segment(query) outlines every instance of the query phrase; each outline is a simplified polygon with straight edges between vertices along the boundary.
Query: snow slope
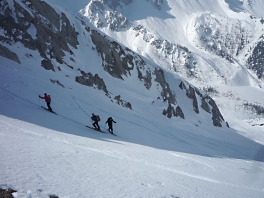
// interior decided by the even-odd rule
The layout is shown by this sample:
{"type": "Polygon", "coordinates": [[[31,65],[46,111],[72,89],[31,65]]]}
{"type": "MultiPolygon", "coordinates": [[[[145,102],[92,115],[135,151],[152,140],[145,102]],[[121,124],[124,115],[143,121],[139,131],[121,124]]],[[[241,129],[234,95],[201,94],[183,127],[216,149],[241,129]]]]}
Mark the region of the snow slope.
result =
{"type": "Polygon", "coordinates": [[[73,84],[71,88],[63,89],[58,86],[51,86],[46,80],[39,68],[29,64],[28,67],[24,67],[1,57],[1,63],[0,115],[0,145],[1,153],[0,188],[12,188],[19,191],[13,195],[18,198],[39,197],[44,198],[54,194],[60,197],[206,197],[263,197],[263,159],[264,146],[240,135],[232,129],[228,130],[211,126],[199,127],[183,122],[171,122],[159,117],[149,117],[147,112],[133,113],[129,111],[125,112],[116,105],[110,104],[96,91],[91,90],[87,92],[79,87],[77,91],[73,84]],[[101,133],[85,128],[86,124],[91,124],[89,118],[92,112],[100,114],[102,120],[100,124],[103,130],[107,128],[104,123],[108,116],[112,116],[117,123],[113,126],[117,136],[101,133]],[[52,97],[52,107],[59,115],[52,114],[43,109],[38,105],[44,105],[44,101],[39,101],[37,95],[41,93],[48,89],[52,97]]]}
{"type": "MultiPolygon", "coordinates": [[[[103,92],[77,84],[73,78],[77,72],[70,69],[65,69],[61,72],[46,71],[41,67],[37,52],[19,50],[22,46],[18,44],[11,47],[21,58],[21,65],[0,56],[0,150],[1,154],[0,173],[0,188],[12,188],[16,190],[13,197],[22,198],[36,197],[44,198],[55,194],[61,198],[74,197],[182,197],[208,198],[215,197],[251,197],[262,198],[264,193],[264,160],[263,156],[264,148],[264,140],[263,127],[257,126],[253,127],[246,123],[238,121],[256,117],[250,112],[246,113],[240,105],[244,99],[253,102],[262,103],[263,90],[240,81],[239,74],[232,78],[235,86],[230,83],[214,83],[219,93],[215,95],[222,111],[230,124],[232,128],[219,128],[199,122],[193,122],[180,119],[171,120],[162,115],[155,113],[165,105],[160,101],[155,102],[156,108],[149,108],[153,99],[149,97],[142,85],[134,78],[129,78],[123,83],[103,73],[103,68],[94,66],[102,64],[98,61],[96,52],[85,48],[75,52],[76,57],[83,57],[77,60],[80,69],[85,69],[88,65],[91,72],[100,73],[107,82],[109,87],[117,87],[110,92],[122,93],[122,98],[138,102],[133,111],[124,108],[110,101],[105,97],[103,92]],[[117,122],[114,126],[114,131],[117,135],[99,133],[84,126],[91,125],[90,117],[92,113],[99,114],[102,120],[99,125],[106,132],[105,120],[110,116],[117,122]],[[58,115],[51,114],[40,107],[46,103],[37,96],[42,95],[46,92],[52,96],[52,107],[58,115]],[[50,83],[50,79],[58,79],[65,87],[50,83]],[[25,58],[25,54],[32,54],[32,58],[25,58]],[[243,99],[237,100],[241,95],[243,99]]],[[[86,1],[56,1],[49,2],[60,10],[67,9],[66,13],[75,13],[86,5],[86,1]]],[[[183,1],[179,1],[184,8],[201,9],[198,5],[192,6],[183,1]]],[[[210,61],[224,65],[226,63],[213,55],[210,61]]],[[[176,80],[176,74],[168,75],[168,80],[176,80]]],[[[168,0],[169,5],[166,9],[177,7],[168,0]]],[[[119,36],[125,41],[134,42],[127,37],[119,36]]],[[[84,44],[91,45],[89,39],[83,39],[84,44]]],[[[166,29],[161,33],[159,28],[160,35],[166,35],[166,29]]],[[[191,115],[186,108],[186,115],[191,115]]],[[[190,101],[179,101],[181,102],[190,103],[190,101]]],[[[206,59],[202,55],[201,60],[206,59]]],[[[75,20],[73,15],[71,21],[75,20]]],[[[157,12],[153,10],[148,12],[157,12]]]]}

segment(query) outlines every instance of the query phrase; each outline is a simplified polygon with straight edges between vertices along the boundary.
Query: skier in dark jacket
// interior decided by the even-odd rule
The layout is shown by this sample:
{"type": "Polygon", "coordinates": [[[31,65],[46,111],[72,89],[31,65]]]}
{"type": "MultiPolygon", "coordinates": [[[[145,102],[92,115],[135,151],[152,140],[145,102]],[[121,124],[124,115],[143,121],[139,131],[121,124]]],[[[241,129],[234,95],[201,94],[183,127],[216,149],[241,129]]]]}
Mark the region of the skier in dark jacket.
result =
{"type": "Polygon", "coordinates": [[[92,116],[91,119],[95,122],[92,124],[96,130],[101,131],[100,127],[98,123],[98,121],[100,121],[98,118],[100,117],[98,116],[93,113],[92,112],[92,116]]]}
{"type": "Polygon", "coordinates": [[[45,92],[43,97],[41,96],[39,96],[39,98],[44,99],[50,112],[53,112],[52,108],[50,107],[51,99],[50,95],[47,95],[45,92]]]}
{"type": "Polygon", "coordinates": [[[108,128],[109,126],[108,131],[112,133],[113,133],[113,122],[116,123],[112,118],[113,117],[109,117],[106,122],[107,124],[108,122],[108,128]]]}

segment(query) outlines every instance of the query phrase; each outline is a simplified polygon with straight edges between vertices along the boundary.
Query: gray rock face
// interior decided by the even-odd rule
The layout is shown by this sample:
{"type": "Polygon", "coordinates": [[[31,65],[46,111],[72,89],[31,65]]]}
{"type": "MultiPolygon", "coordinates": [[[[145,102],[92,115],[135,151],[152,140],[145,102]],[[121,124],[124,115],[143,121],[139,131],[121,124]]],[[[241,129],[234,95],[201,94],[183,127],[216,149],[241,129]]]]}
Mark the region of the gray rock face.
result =
{"type": "Polygon", "coordinates": [[[212,115],[213,125],[218,127],[222,127],[222,124],[221,124],[224,120],[224,119],[216,104],[214,100],[208,96],[209,102],[210,106],[211,104],[212,110],[212,115]]]}
{"type": "Polygon", "coordinates": [[[137,67],[138,73],[138,78],[142,81],[144,81],[144,84],[147,89],[150,89],[152,84],[151,80],[152,80],[151,70],[150,72],[149,68],[146,72],[146,76],[143,76],[143,75],[140,69],[137,67]]]}
{"type": "Polygon", "coordinates": [[[99,33],[93,30],[91,36],[93,42],[96,46],[97,52],[101,55],[102,61],[102,65],[107,72],[113,76],[113,77],[118,78],[123,80],[123,75],[127,76],[130,75],[130,71],[133,70],[134,66],[133,60],[133,56],[125,52],[121,46],[117,43],[116,42],[107,40],[107,38],[99,33]]]}
{"type": "Polygon", "coordinates": [[[179,117],[183,119],[185,119],[184,114],[182,110],[179,106],[177,106],[176,111],[176,116],[179,117]]]}
{"type": "Polygon", "coordinates": [[[155,69],[155,72],[154,72],[156,76],[155,81],[159,83],[163,89],[162,93],[161,91],[161,95],[163,98],[163,100],[167,100],[170,104],[172,104],[176,105],[176,101],[175,96],[172,92],[169,85],[166,81],[165,77],[164,76],[164,71],[160,69],[155,69]]]}
{"type": "Polygon", "coordinates": [[[163,115],[167,116],[168,118],[172,118],[172,116],[176,116],[176,112],[174,108],[173,108],[171,104],[169,104],[167,110],[164,109],[163,111],[163,115]]]}
{"type": "Polygon", "coordinates": [[[122,105],[122,106],[130,109],[131,111],[132,109],[132,105],[130,103],[123,100],[122,100],[120,95],[117,96],[113,98],[115,99],[117,104],[122,105]]]}
{"type": "Polygon", "coordinates": [[[222,127],[222,123],[226,122],[225,121],[222,115],[215,102],[211,97],[207,95],[203,95],[198,89],[193,87],[190,84],[188,89],[184,82],[181,82],[179,86],[181,89],[186,91],[186,96],[193,100],[193,108],[196,113],[199,114],[200,110],[199,111],[198,101],[197,97],[198,98],[201,100],[201,108],[205,111],[210,114],[212,114],[213,125],[218,127],[222,127]]]}
{"type": "Polygon", "coordinates": [[[198,102],[197,101],[195,89],[189,85],[189,89],[186,89],[186,94],[189,98],[193,100],[193,108],[196,113],[199,114],[198,102]]]}
{"type": "Polygon", "coordinates": [[[41,66],[47,70],[50,70],[55,71],[53,64],[52,64],[50,59],[45,59],[41,61],[41,66]]]}
{"type": "Polygon", "coordinates": [[[8,48],[5,47],[0,44],[0,56],[1,56],[16,62],[20,64],[20,61],[17,55],[18,54],[16,54],[8,49],[8,48]]]}
{"type": "Polygon", "coordinates": [[[168,107],[168,108],[163,110],[163,115],[167,116],[168,118],[172,118],[173,116],[175,117],[179,117],[183,119],[185,119],[184,114],[181,108],[179,107],[181,106],[177,106],[175,109],[169,102],[168,107]]]}
{"type": "Polygon", "coordinates": [[[97,87],[98,90],[103,90],[107,95],[108,93],[108,91],[103,79],[98,76],[98,74],[96,74],[93,76],[90,72],[86,73],[82,71],[82,76],[78,76],[75,78],[76,82],[77,82],[84,85],[91,87],[97,87]]]}
{"type": "Polygon", "coordinates": [[[207,101],[207,97],[202,97],[202,104],[201,105],[202,109],[204,109],[207,113],[211,113],[211,110],[207,101]]]}
{"type": "Polygon", "coordinates": [[[40,56],[44,58],[44,64],[41,65],[47,69],[51,69],[55,71],[50,64],[53,64],[49,60],[54,58],[58,62],[62,64],[64,60],[62,60],[65,55],[64,51],[72,52],[68,46],[69,44],[76,49],[79,43],[77,39],[77,33],[70,23],[65,14],[63,13],[58,14],[53,8],[44,1],[36,0],[21,1],[21,3],[24,3],[24,8],[14,0],[14,13],[12,13],[11,9],[8,5],[8,3],[4,1],[0,9],[0,27],[6,32],[5,36],[0,36],[1,41],[11,45],[12,43],[21,42],[27,48],[34,50],[38,50],[40,56]],[[30,34],[28,30],[32,30],[30,34]],[[36,32],[34,36],[32,32],[36,32]],[[12,16],[15,14],[15,17],[12,16]]]}
{"type": "MultiPolygon", "coordinates": [[[[106,96],[108,96],[110,99],[112,95],[113,94],[108,91],[104,81],[102,78],[100,78],[98,74],[92,75],[90,72],[86,73],[83,71],[81,71],[82,76],[78,76],[75,78],[76,82],[77,82],[83,85],[96,88],[105,92],[106,96]]],[[[114,99],[118,105],[120,105],[131,110],[132,110],[132,107],[131,103],[123,100],[120,95],[116,96],[115,95],[114,99]]],[[[112,102],[114,101],[112,100],[111,100],[112,102]]]]}

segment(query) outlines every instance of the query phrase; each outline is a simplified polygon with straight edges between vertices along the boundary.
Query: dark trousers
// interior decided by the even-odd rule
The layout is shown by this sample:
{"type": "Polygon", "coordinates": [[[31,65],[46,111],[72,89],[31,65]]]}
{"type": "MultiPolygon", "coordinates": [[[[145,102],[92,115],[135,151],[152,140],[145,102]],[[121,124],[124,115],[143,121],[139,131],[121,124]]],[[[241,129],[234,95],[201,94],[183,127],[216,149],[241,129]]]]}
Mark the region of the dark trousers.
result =
{"type": "Polygon", "coordinates": [[[50,102],[46,102],[48,109],[52,112],[53,111],[51,107],[50,106],[50,102]]]}
{"type": "Polygon", "coordinates": [[[96,128],[100,130],[100,126],[98,125],[98,121],[95,121],[92,125],[96,128]]]}
{"type": "Polygon", "coordinates": [[[113,132],[113,128],[112,124],[108,124],[109,129],[107,129],[111,132],[113,132]]]}

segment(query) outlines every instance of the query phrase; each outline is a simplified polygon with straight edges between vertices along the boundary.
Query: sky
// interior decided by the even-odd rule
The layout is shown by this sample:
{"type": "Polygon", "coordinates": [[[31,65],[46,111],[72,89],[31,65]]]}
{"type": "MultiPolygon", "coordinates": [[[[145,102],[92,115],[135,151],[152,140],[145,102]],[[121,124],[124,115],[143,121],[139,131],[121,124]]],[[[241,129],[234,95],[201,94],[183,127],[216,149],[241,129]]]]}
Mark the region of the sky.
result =
{"type": "MultiPolygon", "coordinates": [[[[38,53],[27,49],[19,50],[22,44],[14,44],[11,48],[17,53],[21,60],[21,65],[0,56],[0,154],[1,158],[0,167],[0,188],[11,188],[18,191],[12,195],[17,198],[45,198],[54,194],[61,198],[98,197],[121,198],[125,197],[186,198],[218,198],[227,197],[238,198],[245,197],[262,198],[264,194],[264,138],[263,127],[259,126],[252,127],[250,123],[262,123],[262,118],[256,119],[252,113],[244,110],[241,105],[243,100],[257,102],[263,105],[263,89],[258,89],[252,82],[242,86],[236,77],[234,85],[230,84],[215,83],[220,93],[214,97],[221,111],[232,128],[218,128],[210,124],[206,117],[201,124],[193,120],[183,120],[179,118],[168,119],[159,112],[164,106],[162,101],[154,101],[155,109],[152,103],[153,99],[135,77],[128,78],[124,83],[104,73],[103,68],[94,66],[101,64],[96,54],[90,49],[86,49],[90,56],[85,56],[84,50],[75,51],[76,57],[84,57],[76,62],[81,69],[87,69],[84,63],[89,62],[89,70],[93,73],[97,72],[102,75],[108,86],[115,95],[122,92],[122,98],[135,104],[132,111],[109,101],[102,91],[77,84],[74,79],[78,72],[65,68],[60,72],[47,71],[38,65],[40,61],[38,53]],[[99,124],[105,133],[101,133],[85,127],[92,124],[90,117],[92,113],[100,115],[101,119],[99,124]],[[40,107],[47,104],[37,96],[49,93],[52,99],[51,105],[57,115],[51,113],[40,107]],[[116,137],[107,132],[106,119],[111,116],[117,123],[113,126],[116,137]],[[57,79],[63,84],[65,88],[51,83],[50,79],[57,79]],[[24,57],[28,53],[34,56],[30,59],[24,57]]],[[[71,1],[59,1],[52,1],[61,9],[67,8],[69,12],[75,13],[85,5],[85,1],[74,2],[74,7],[71,1]]],[[[215,65],[225,65],[222,60],[214,57],[215,65]]],[[[167,76],[176,82],[179,78],[172,74],[167,76]]],[[[92,45],[91,41],[81,37],[83,43],[92,45]]],[[[120,39],[122,43],[128,38],[115,36],[120,39]]],[[[186,116],[191,115],[187,107],[186,116]]],[[[150,90],[153,95],[159,91],[150,90]]],[[[159,29],[160,35],[166,35],[159,29]]],[[[186,101],[186,105],[191,101],[186,101]]]]}

